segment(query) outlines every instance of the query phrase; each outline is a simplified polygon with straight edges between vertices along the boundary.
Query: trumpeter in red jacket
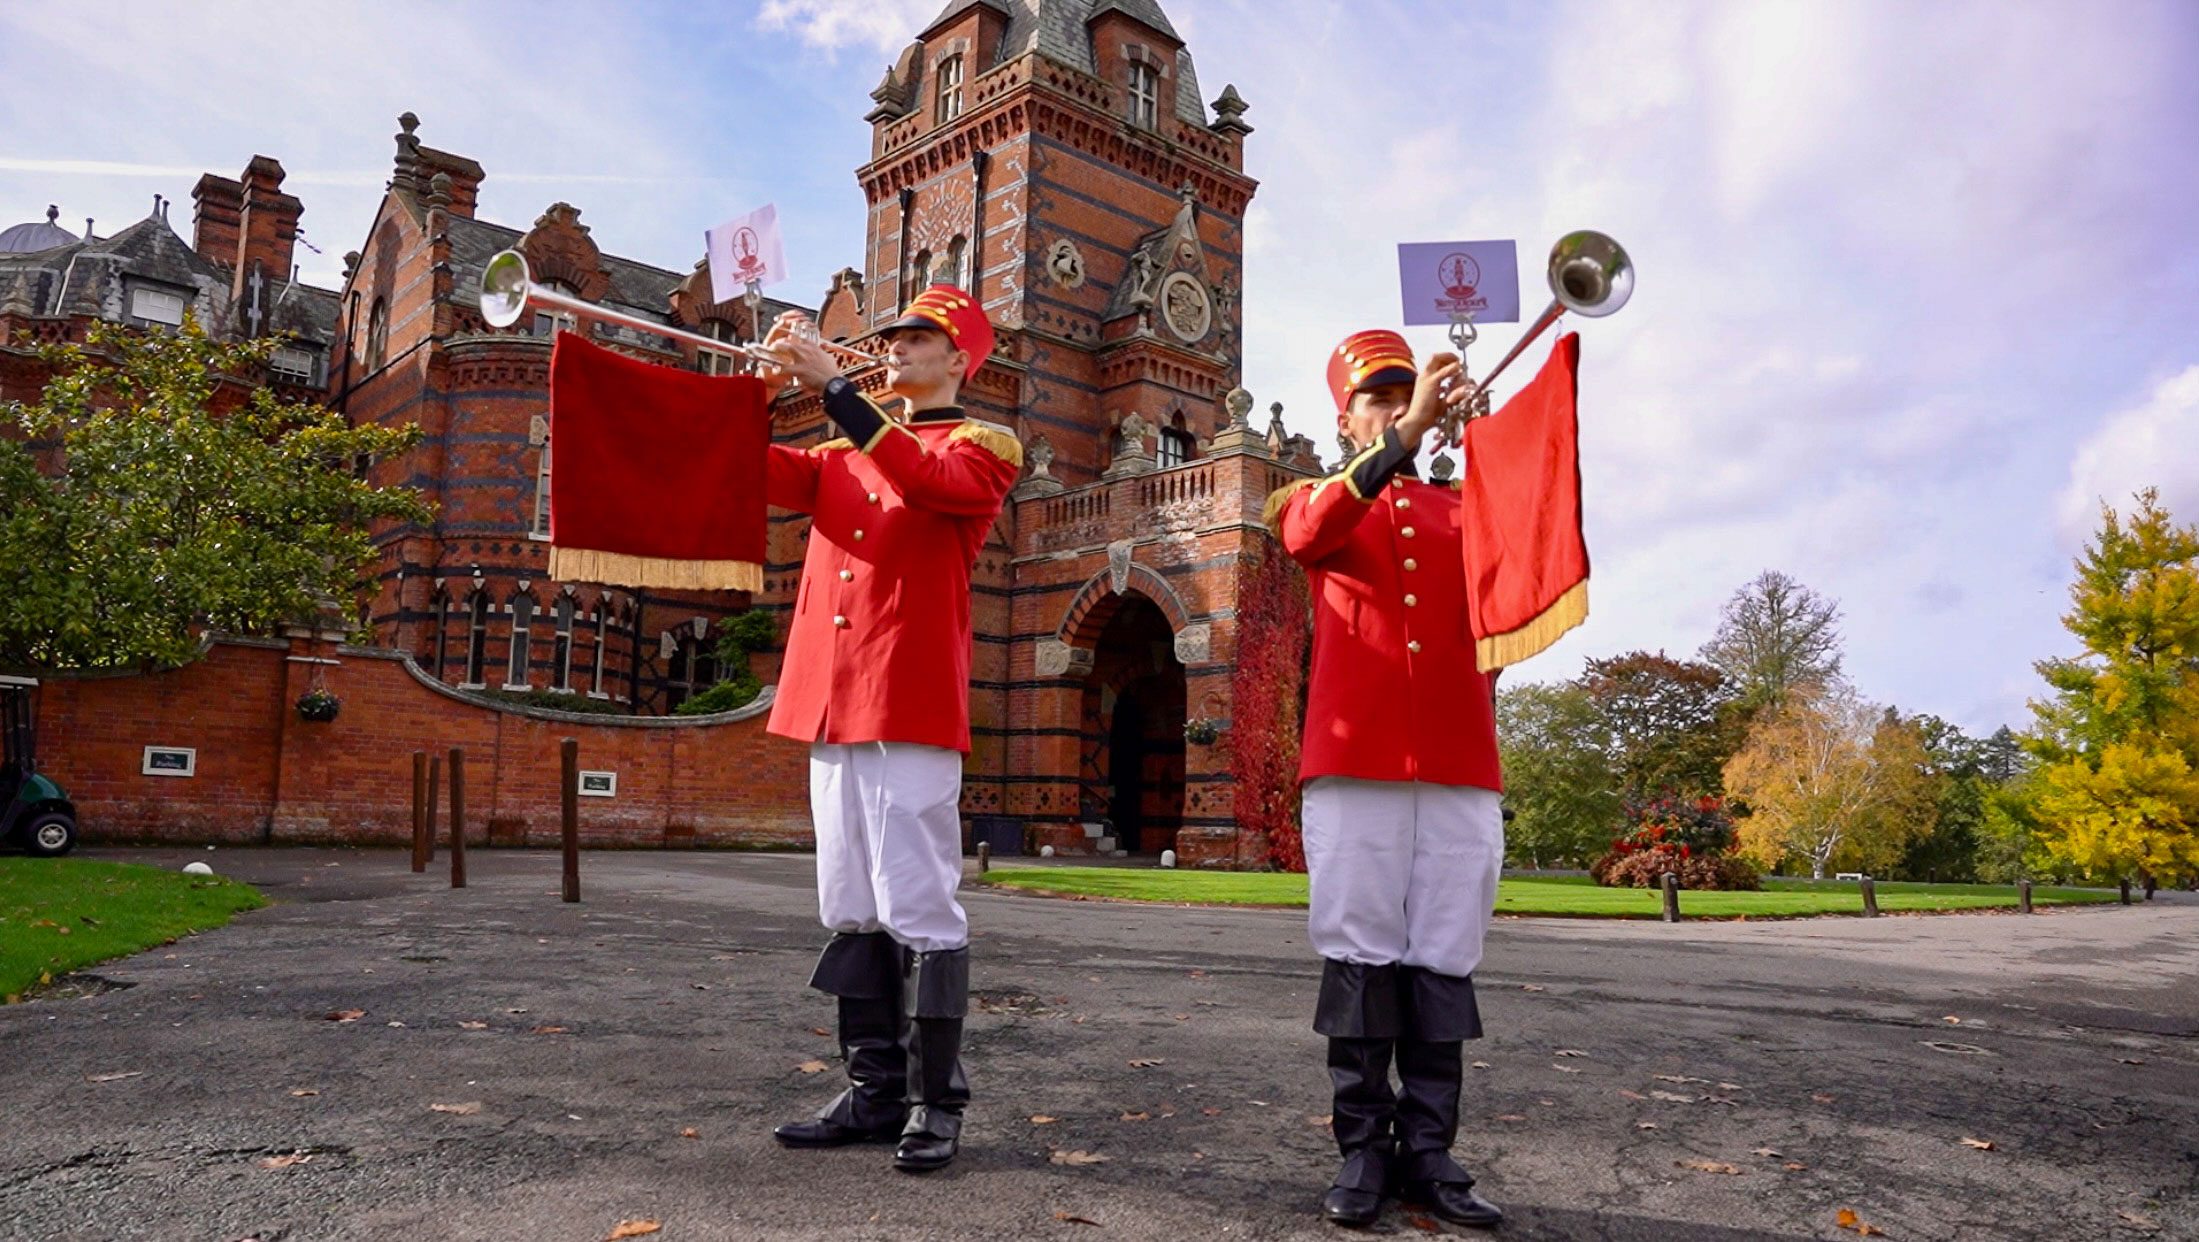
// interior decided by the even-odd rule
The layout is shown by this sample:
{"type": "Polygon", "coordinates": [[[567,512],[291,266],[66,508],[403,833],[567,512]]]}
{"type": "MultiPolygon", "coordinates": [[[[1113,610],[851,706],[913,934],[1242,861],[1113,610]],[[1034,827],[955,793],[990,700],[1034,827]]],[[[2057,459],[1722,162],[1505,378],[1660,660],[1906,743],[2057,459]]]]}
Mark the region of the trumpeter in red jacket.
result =
{"type": "Polygon", "coordinates": [[[809,743],[821,921],[833,932],[810,984],[837,997],[850,1086],[815,1118],[778,1127],[774,1136],[791,1148],[895,1141],[895,1166],[908,1172],[939,1168],[954,1158],[969,1091],[958,1054],[968,995],[968,925],[955,894],[961,876],[960,791],[963,755],[969,750],[970,580],[972,565],[1021,467],[1021,447],[1008,431],[965,419],[955,398],[992,349],[993,331],[983,311],[961,289],[935,285],[888,328],[887,385],[911,411],[904,422],[890,418],[842,376],[833,357],[796,331],[790,315],[766,339],[789,377],[816,394],[845,437],[806,451],[774,445],[766,479],[770,503],[812,515],[812,523],[770,731],[809,743]]]}
{"type": "Polygon", "coordinates": [[[1360,449],[1337,474],[1278,492],[1269,502],[1270,523],[1312,579],[1315,629],[1301,767],[1303,837],[1311,884],[1309,939],[1325,961],[1314,1026],[1328,1038],[1335,1132],[1344,1160],[1323,1211],[1340,1224],[1371,1224],[1385,1195],[1399,1193],[1453,1222],[1486,1226],[1502,1220],[1449,1153],[1457,1132],[1463,1041],[1482,1033],[1472,985],[1493,905],[1504,850],[1491,677],[1478,671],[1468,623],[1459,494],[1453,485],[1421,481],[1413,462],[1461,370],[1455,355],[1439,354],[1417,370],[1408,344],[1395,332],[1369,330],[1346,339],[1331,357],[1328,372],[1342,432],[1360,449]],[[1394,1059],[1401,1089],[1389,1082],[1394,1059]]]}

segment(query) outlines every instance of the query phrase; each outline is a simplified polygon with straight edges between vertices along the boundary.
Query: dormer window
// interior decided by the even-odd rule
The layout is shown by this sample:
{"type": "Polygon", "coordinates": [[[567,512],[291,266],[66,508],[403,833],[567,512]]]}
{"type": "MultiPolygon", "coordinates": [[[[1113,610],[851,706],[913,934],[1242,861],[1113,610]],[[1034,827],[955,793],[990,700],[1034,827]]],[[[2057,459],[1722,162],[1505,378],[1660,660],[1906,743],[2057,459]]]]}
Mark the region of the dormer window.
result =
{"type": "Polygon", "coordinates": [[[946,58],[936,67],[936,99],[935,116],[938,123],[946,123],[962,114],[963,104],[964,58],[958,54],[946,58]]]}
{"type": "Polygon", "coordinates": [[[270,359],[270,370],[275,379],[296,384],[311,385],[318,379],[318,352],[310,348],[293,345],[277,347],[270,359]]]}
{"type": "Polygon", "coordinates": [[[1147,129],[1157,129],[1159,90],[1159,72],[1154,66],[1143,63],[1132,63],[1129,67],[1129,120],[1131,124],[1147,129]]]}
{"type": "Polygon", "coordinates": [[[131,290],[130,317],[142,326],[162,326],[177,327],[182,324],[188,299],[180,293],[165,289],[150,287],[136,287],[131,290]]]}
{"type": "MultiPolygon", "coordinates": [[[[573,315],[563,312],[538,312],[534,315],[530,330],[532,335],[543,337],[554,336],[558,330],[577,330],[577,321],[573,315]]],[[[548,280],[540,283],[550,291],[571,298],[577,298],[577,291],[562,281],[548,280]]]]}
{"type": "MultiPolygon", "coordinates": [[[[697,349],[697,369],[707,375],[732,375],[739,369],[735,354],[707,349],[697,349]]],[[[702,322],[703,334],[713,340],[736,344],[739,340],[737,328],[732,322],[722,319],[712,318],[702,322]]]]}

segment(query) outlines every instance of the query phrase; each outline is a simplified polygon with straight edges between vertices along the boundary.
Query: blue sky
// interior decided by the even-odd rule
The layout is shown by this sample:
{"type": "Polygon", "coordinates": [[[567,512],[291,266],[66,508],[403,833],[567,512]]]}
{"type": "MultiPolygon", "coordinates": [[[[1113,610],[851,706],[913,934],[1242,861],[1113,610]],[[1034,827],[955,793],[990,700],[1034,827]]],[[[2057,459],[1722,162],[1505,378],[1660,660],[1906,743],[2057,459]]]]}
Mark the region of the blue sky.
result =
{"type": "MultiPolygon", "coordinates": [[[[1980,728],[2025,721],[2035,658],[2070,650],[2060,625],[2071,561],[2105,497],[2153,484],[2188,522],[2199,510],[2199,7],[2186,3],[1335,3],[1331,0],[1162,0],[1193,51],[1207,98],[1234,82],[1251,105],[1248,170],[1263,183],[1247,224],[1246,387],[1325,447],[1334,435],[1320,376],[1324,353],[1347,329],[1395,322],[1397,241],[1517,237],[1527,301],[1540,305],[1539,258],[1559,232],[1584,225],[1612,232],[1636,255],[1641,285],[1626,312],[1583,327],[1583,459],[1594,585],[1591,622],[1519,674],[1568,677],[1584,658],[1642,647],[1690,655],[1710,635],[1722,599],[1762,568],[1781,568],[1843,604],[1849,669],[1864,695],[1980,728]]],[[[768,200],[779,204],[794,278],[774,293],[808,302],[860,255],[869,89],[939,0],[766,0],[718,4],[155,4],[124,0],[90,17],[68,5],[0,7],[0,227],[61,206],[65,225],[113,231],[168,194],[187,235],[190,186],[202,170],[234,176],[253,153],[277,156],[306,205],[307,275],[334,285],[343,252],[359,246],[388,167],[397,113],[418,112],[423,141],[485,164],[482,216],[522,227],[558,198],[575,203],[605,249],[682,270],[699,257],[703,227],[768,200]]],[[[1485,367],[1510,343],[1499,327],[1475,351],[1485,367]]]]}

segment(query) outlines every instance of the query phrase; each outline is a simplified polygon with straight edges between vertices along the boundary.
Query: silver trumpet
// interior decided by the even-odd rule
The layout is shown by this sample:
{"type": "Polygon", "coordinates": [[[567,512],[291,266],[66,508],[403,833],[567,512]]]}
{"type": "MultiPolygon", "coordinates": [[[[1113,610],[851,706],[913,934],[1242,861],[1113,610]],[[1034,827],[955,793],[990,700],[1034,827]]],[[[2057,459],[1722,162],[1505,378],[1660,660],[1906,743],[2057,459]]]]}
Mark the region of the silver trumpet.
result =
{"type": "MultiPolygon", "coordinates": [[[[515,324],[529,306],[562,310],[575,315],[621,324],[717,353],[748,358],[766,365],[779,365],[779,360],[758,343],[726,342],[665,325],[640,316],[571,296],[532,281],[526,257],[516,250],[505,250],[492,257],[483,269],[479,299],[483,320],[493,327],[504,328],[515,324]]],[[[857,349],[820,339],[813,323],[805,318],[797,332],[808,340],[853,363],[872,363],[878,359],[857,349]]]]}
{"type": "Polygon", "coordinates": [[[1463,379],[1446,398],[1446,412],[1436,427],[1437,448],[1462,445],[1466,419],[1488,413],[1488,387],[1521,352],[1567,311],[1588,318],[1606,317],[1624,306],[1633,292],[1636,271],[1625,249],[1611,237],[1598,231],[1583,230],[1565,234],[1552,248],[1545,273],[1554,299],[1489,374],[1479,379],[1463,379]]]}

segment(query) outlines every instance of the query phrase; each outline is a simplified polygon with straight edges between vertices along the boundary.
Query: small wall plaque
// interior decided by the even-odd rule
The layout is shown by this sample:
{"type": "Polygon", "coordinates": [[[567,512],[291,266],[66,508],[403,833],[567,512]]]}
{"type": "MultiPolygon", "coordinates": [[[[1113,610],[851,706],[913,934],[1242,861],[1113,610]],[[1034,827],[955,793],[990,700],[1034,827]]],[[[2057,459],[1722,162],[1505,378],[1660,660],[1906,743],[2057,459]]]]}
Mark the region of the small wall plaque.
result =
{"type": "Polygon", "coordinates": [[[196,748],[148,746],[144,749],[141,773],[147,775],[174,777],[195,777],[196,748]]]}
{"type": "Polygon", "coordinates": [[[612,798],[616,796],[617,784],[617,775],[615,771],[591,771],[583,770],[578,773],[578,792],[580,796],[612,798]]]}

